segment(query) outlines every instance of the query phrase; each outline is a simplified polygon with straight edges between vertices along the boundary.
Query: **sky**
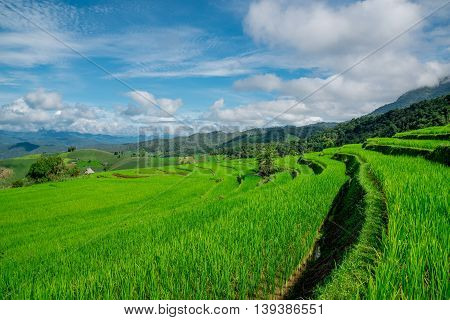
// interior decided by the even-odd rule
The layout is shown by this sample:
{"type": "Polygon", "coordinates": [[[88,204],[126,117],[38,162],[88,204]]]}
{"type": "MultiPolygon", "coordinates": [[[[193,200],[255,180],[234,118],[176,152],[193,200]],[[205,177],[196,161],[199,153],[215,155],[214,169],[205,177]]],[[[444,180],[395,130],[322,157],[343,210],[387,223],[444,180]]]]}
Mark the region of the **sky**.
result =
{"type": "Polygon", "coordinates": [[[0,130],[31,131],[42,129],[118,135],[134,135],[146,128],[158,128],[173,133],[187,128],[196,131],[234,130],[255,127],[286,125],[300,126],[325,121],[343,121],[360,116],[396,99],[401,93],[420,87],[437,85],[442,78],[450,74],[450,5],[447,0],[413,1],[409,0],[321,1],[286,0],[144,1],[44,1],[0,0],[0,130]]]}

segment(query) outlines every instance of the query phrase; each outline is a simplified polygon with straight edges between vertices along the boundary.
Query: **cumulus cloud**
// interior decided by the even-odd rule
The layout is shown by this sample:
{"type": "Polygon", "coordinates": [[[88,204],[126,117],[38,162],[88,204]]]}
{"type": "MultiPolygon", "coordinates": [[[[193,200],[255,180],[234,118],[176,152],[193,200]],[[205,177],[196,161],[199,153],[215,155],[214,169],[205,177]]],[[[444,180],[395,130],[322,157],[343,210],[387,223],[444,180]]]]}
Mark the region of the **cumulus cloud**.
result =
{"type": "Polygon", "coordinates": [[[29,106],[34,109],[42,109],[47,110],[62,109],[62,100],[60,95],[56,92],[49,92],[41,88],[36,91],[28,93],[24,98],[24,102],[29,106]]]}
{"type": "MultiPolygon", "coordinates": [[[[269,0],[263,0],[251,4],[245,20],[245,26],[248,32],[255,40],[275,46],[280,45],[288,45],[303,52],[318,54],[327,54],[335,56],[337,54],[346,54],[350,51],[364,52],[373,49],[375,45],[380,45],[408,28],[419,20],[423,13],[419,5],[405,0],[371,0],[361,1],[337,7],[333,7],[321,1],[305,2],[296,2],[269,0]]],[[[405,44],[401,41],[397,41],[394,45],[405,44]]]]}
{"type": "Polygon", "coordinates": [[[235,126],[241,130],[252,127],[284,125],[296,125],[300,126],[322,121],[322,117],[314,116],[312,111],[302,103],[298,103],[293,99],[278,99],[274,100],[257,102],[230,108],[225,107],[224,99],[219,99],[212,104],[209,109],[202,118],[209,121],[230,126],[235,126]],[[282,112],[290,108],[288,112],[282,112]]]}
{"type": "Polygon", "coordinates": [[[137,91],[128,92],[127,95],[139,105],[137,106],[129,105],[127,109],[122,113],[133,116],[144,115],[163,117],[167,117],[171,118],[177,111],[181,107],[183,103],[181,99],[157,98],[152,94],[146,91],[137,91]]]}
{"type": "MultiPolygon", "coordinates": [[[[144,127],[150,124],[161,123],[175,120],[167,115],[162,115],[160,110],[155,112],[150,106],[148,101],[136,94],[128,93],[135,102],[140,101],[139,107],[119,108],[115,109],[79,104],[69,104],[62,101],[60,94],[43,89],[39,89],[0,107],[0,129],[16,131],[34,131],[42,128],[60,131],[75,131],[85,133],[120,134],[131,135],[137,135],[139,128],[144,127]],[[126,112],[131,108],[143,108],[138,112],[126,112]]],[[[159,98],[154,100],[163,108],[174,113],[182,104],[180,99],[159,98]]],[[[153,97],[149,92],[141,91],[142,96],[148,98],[153,97]]]]}
{"type": "MultiPolygon", "coordinates": [[[[201,118],[205,121],[243,124],[253,126],[264,125],[271,117],[280,116],[271,125],[297,124],[302,125],[317,121],[345,120],[366,113],[383,104],[392,101],[407,90],[437,84],[440,78],[450,73],[450,67],[442,53],[448,56],[449,33],[448,24],[449,8],[436,13],[434,22],[424,21],[409,32],[341,77],[334,79],[342,71],[388,40],[405,30],[445,1],[383,0],[345,1],[268,0],[252,1],[243,21],[245,31],[260,47],[233,44],[236,48],[242,46],[243,52],[221,50],[230,44],[197,28],[187,26],[150,28],[114,31],[87,26],[83,10],[62,3],[26,1],[18,0],[0,4],[0,30],[0,64],[16,67],[29,67],[64,62],[77,56],[23,19],[17,19],[17,14],[8,8],[15,8],[71,46],[91,57],[106,57],[118,65],[115,75],[122,77],[209,77],[251,76],[233,82],[235,90],[269,92],[279,97],[271,100],[226,107],[224,99],[217,100],[201,118]],[[313,70],[314,75],[285,79],[280,75],[301,69],[313,70]],[[288,112],[279,114],[301,99],[330,81],[334,81],[288,112]]],[[[0,128],[18,130],[34,130],[40,127],[87,132],[121,133],[135,131],[137,126],[163,121],[173,122],[183,103],[181,99],[162,98],[145,91],[129,92],[130,104],[114,109],[64,103],[59,93],[39,89],[0,107],[0,128]],[[159,111],[154,102],[164,110],[159,111]]],[[[4,75],[0,79],[1,84],[16,85],[22,76],[12,77],[4,75]]]]}
{"type": "Polygon", "coordinates": [[[234,87],[241,90],[258,90],[278,93],[282,95],[294,96],[298,100],[302,100],[307,97],[304,103],[327,121],[340,121],[365,114],[386,103],[394,100],[400,95],[410,89],[427,86],[431,87],[437,85],[441,79],[450,73],[450,64],[445,64],[434,62],[422,63],[413,57],[407,56],[400,60],[394,55],[381,55],[369,64],[363,65],[358,69],[341,77],[334,75],[325,78],[311,77],[302,77],[289,80],[285,80],[273,74],[268,74],[246,78],[235,82],[234,87]],[[393,66],[385,69],[386,65],[393,66]]]}
{"type": "Polygon", "coordinates": [[[324,1],[287,1],[263,0],[253,2],[250,6],[244,22],[246,31],[254,40],[274,48],[290,50],[300,63],[314,66],[328,75],[324,77],[302,77],[285,80],[275,74],[266,74],[256,75],[236,81],[233,86],[239,90],[258,90],[292,96],[300,99],[309,96],[304,102],[308,107],[326,120],[343,120],[364,114],[385,103],[390,102],[406,91],[420,87],[437,85],[442,78],[450,73],[450,64],[434,59],[431,52],[440,46],[430,46],[429,34],[437,32],[442,40],[442,32],[448,37],[450,31],[422,22],[415,28],[361,63],[343,75],[338,74],[354,64],[369,53],[405,30],[418,21],[432,9],[441,5],[436,0],[433,6],[405,0],[367,0],[341,5],[332,5],[324,1]],[[325,85],[327,86],[310,96],[310,94],[325,85]]]}

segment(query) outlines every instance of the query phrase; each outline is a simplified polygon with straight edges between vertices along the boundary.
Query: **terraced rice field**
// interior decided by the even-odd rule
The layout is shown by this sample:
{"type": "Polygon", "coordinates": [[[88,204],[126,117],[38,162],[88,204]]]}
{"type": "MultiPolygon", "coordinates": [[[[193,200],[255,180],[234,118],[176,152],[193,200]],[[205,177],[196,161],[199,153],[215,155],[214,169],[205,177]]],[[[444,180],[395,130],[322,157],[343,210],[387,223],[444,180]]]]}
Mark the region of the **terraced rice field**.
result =
{"type": "Polygon", "coordinates": [[[414,140],[410,139],[388,138],[371,138],[367,140],[367,145],[378,145],[387,146],[402,147],[413,148],[424,149],[433,151],[435,149],[440,146],[444,146],[449,147],[450,145],[450,141],[438,140],[414,140]]]}
{"type": "Polygon", "coordinates": [[[415,130],[398,133],[394,135],[395,138],[399,138],[408,139],[406,138],[415,139],[419,138],[428,139],[446,139],[448,140],[450,136],[450,125],[448,124],[445,126],[441,126],[431,127],[415,130]]]}
{"type": "Polygon", "coordinates": [[[428,155],[449,146],[447,140],[376,138],[364,144],[425,150],[428,154],[385,154],[355,145],[326,149],[322,152],[306,154],[304,159],[292,156],[276,159],[279,172],[267,179],[261,179],[256,173],[256,159],[226,160],[222,157],[208,157],[190,164],[178,164],[174,161],[142,168],[104,172],[81,178],[0,191],[0,298],[5,299],[239,299],[270,298],[374,299],[449,299],[448,275],[449,265],[449,167],[441,162],[427,160],[428,155]]]}
{"type": "Polygon", "coordinates": [[[448,217],[449,210],[450,178],[450,169],[446,166],[428,161],[420,157],[406,156],[391,156],[364,150],[359,145],[341,147],[338,152],[356,154],[370,164],[371,171],[376,179],[380,182],[385,198],[387,209],[387,231],[383,234],[379,260],[374,271],[374,275],[367,288],[367,298],[374,299],[449,299],[448,277],[449,263],[449,235],[450,225],[448,217]]]}
{"type": "Polygon", "coordinates": [[[119,171],[123,175],[147,175],[139,179],[118,178],[109,173],[68,181],[31,186],[27,188],[3,190],[0,194],[1,211],[0,216],[1,270],[0,293],[4,299],[50,298],[67,299],[120,298],[132,299],[197,298],[245,298],[268,297],[281,286],[307,254],[317,237],[317,230],[325,217],[336,193],[346,180],[344,163],[326,158],[327,170],[320,175],[306,174],[293,179],[288,171],[277,174],[270,183],[260,184],[253,174],[255,160],[209,164],[135,170],[119,171]],[[242,187],[237,181],[235,171],[245,174],[242,187]]]}

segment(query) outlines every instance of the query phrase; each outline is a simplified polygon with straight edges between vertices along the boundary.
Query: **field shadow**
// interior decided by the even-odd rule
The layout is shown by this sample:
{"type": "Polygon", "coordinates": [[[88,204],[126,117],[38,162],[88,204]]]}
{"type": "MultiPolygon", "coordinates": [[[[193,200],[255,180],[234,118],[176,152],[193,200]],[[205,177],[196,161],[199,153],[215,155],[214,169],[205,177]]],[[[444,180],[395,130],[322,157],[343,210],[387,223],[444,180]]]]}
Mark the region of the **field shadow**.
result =
{"type": "Polygon", "coordinates": [[[297,278],[292,280],[288,285],[288,289],[283,298],[291,300],[300,299],[315,299],[315,288],[324,283],[333,270],[339,267],[346,253],[357,240],[365,220],[364,211],[364,199],[365,191],[355,176],[355,170],[347,169],[350,173],[350,179],[342,186],[334,200],[331,208],[320,231],[321,236],[314,248],[313,253],[308,260],[297,278]]]}

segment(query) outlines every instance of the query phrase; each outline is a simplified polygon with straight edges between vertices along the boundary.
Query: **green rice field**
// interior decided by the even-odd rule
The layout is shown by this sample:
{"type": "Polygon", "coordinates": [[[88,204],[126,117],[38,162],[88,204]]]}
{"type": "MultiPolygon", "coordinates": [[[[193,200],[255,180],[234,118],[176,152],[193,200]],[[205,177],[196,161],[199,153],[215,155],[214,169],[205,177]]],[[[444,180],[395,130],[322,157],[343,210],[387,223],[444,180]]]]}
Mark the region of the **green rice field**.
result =
{"type": "MultiPolygon", "coordinates": [[[[449,299],[448,273],[449,267],[449,218],[450,170],[448,166],[413,155],[389,155],[365,149],[358,144],[326,149],[318,153],[307,153],[300,162],[298,155],[275,159],[278,172],[265,179],[257,176],[257,159],[229,159],[219,156],[197,157],[194,161],[177,158],[154,159],[137,169],[135,165],[121,170],[128,162],[110,153],[82,149],[64,157],[70,160],[107,162],[116,167],[87,176],[17,188],[0,189],[0,299],[257,299],[280,298],[363,299],[449,299]]],[[[404,139],[399,135],[394,138],[373,138],[365,143],[433,150],[439,146],[449,146],[446,140],[404,139]]],[[[420,130],[428,135],[441,129],[420,130]]],[[[3,160],[14,164],[15,159],[3,160]]]]}

